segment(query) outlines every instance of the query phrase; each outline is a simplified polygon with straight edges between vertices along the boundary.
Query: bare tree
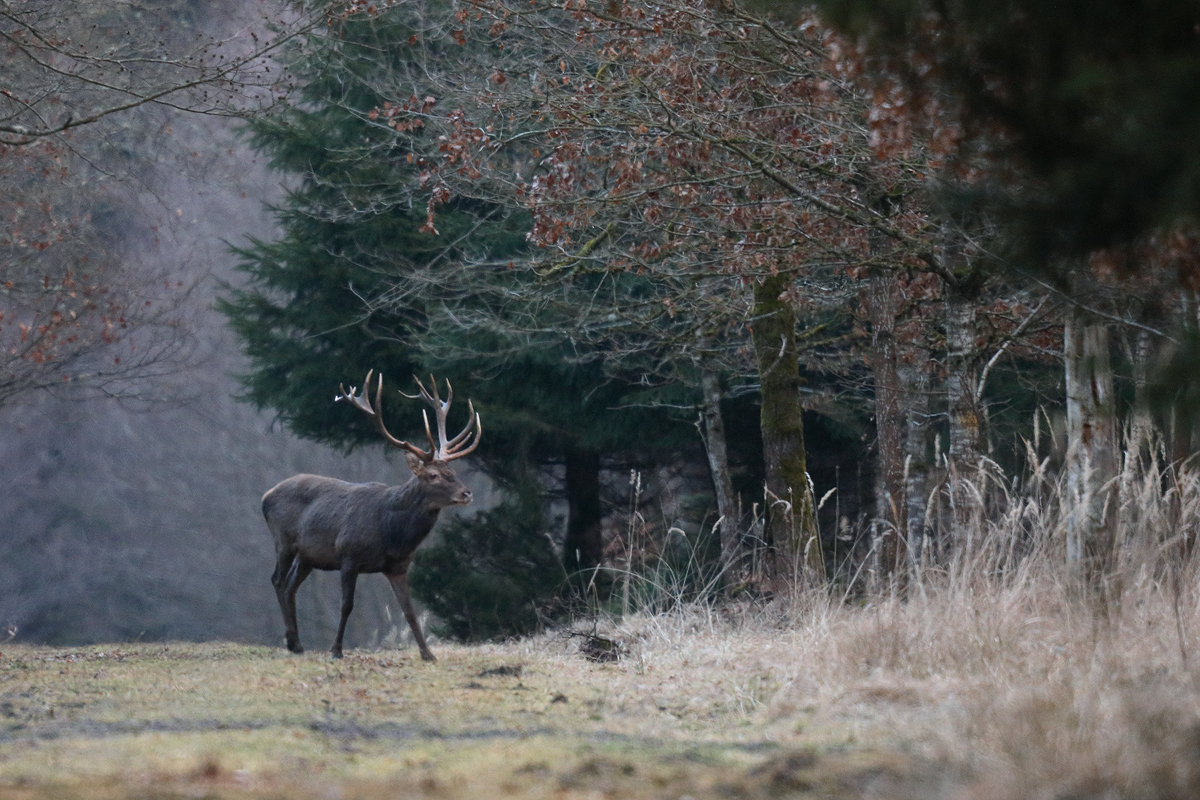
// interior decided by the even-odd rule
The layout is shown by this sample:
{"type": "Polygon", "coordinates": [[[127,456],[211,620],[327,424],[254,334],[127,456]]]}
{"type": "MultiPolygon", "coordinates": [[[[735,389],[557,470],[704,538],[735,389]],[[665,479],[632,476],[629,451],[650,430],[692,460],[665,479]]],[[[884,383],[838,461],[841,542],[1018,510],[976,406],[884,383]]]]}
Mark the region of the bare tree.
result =
{"type": "Polygon", "coordinates": [[[263,5],[251,12],[232,2],[222,7],[224,21],[217,27],[185,3],[143,4],[138,2],[83,4],[49,0],[0,0],[0,283],[0,404],[29,391],[52,390],[61,395],[148,395],[154,382],[196,351],[187,299],[204,274],[181,275],[170,266],[132,257],[133,243],[153,240],[168,227],[139,205],[147,176],[173,129],[171,113],[238,114],[264,110],[284,90],[287,76],[270,58],[279,46],[321,20],[281,4],[263,5]]]}
{"type": "Polygon", "coordinates": [[[532,212],[535,252],[528,298],[535,307],[560,309],[574,337],[587,338],[602,357],[640,365],[659,379],[701,382],[694,373],[717,369],[761,391],[771,508],[795,512],[787,523],[771,526],[785,561],[805,564],[821,574],[802,435],[799,363],[816,366],[830,338],[818,333],[849,307],[855,282],[866,265],[884,271],[941,268],[926,234],[928,217],[917,200],[885,216],[872,205],[871,193],[920,193],[920,178],[908,166],[922,148],[897,143],[885,124],[874,126],[872,100],[852,82],[844,49],[811,18],[799,25],[779,24],[734,5],[712,6],[688,1],[658,5],[577,3],[562,11],[488,2],[479,4],[494,43],[504,45],[486,87],[476,87],[475,103],[450,118],[444,158],[428,161],[434,213],[440,197],[497,195],[518,199],[532,212]],[[873,236],[892,244],[872,252],[873,236]],[[798,340],[796,326],[812,329],[798,340]]]}
{"type": "Polygon", "coordinates": [[[26,146],[149,104],[196,113],[234,114],[271,104],[286,85],[286,76],[270,58],[283,43],[309,29],[316,19],[280,5],[263,6],[258,19],[248,18],[243,7],[228,2],[219,10],[239,23],[236,31],[215,32],[210,21],[197,19],[197,10],[182,2],[148,4],[133,0],[111,3],[82,4],[63,0],[0,0],[0,73],[4,79],[0,97],[0,146],[26,146]]]}

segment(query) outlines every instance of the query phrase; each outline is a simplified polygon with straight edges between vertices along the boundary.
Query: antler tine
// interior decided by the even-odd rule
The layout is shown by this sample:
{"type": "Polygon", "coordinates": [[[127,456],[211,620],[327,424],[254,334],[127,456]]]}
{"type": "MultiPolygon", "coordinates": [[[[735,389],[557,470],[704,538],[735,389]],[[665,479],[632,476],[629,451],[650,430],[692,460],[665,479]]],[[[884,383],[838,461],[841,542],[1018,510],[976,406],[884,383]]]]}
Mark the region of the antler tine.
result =
{"type": "Polygon", "coordinates": [[[474,451],[477,447],[480,441],[482,431],[480,418],[478,414],[474,411],[472,406],[471,411],[473,416],[462,433],[455,437],[455,441],[461,441],[468,435],[473,425],[474,429],[474,438],[470,445],[464,449],[460,449],[446,448],[443,452],[443,460],[448,461],[463,457],[474,451]]]}
{"type": "Polygon", "coordinates": [[[436,378],[430,374],[430,390],[414,374],[414,378],[419,390],[419,395],[400,394],[411,399],[422,399],[434,408],[438,438],[435,442],[426,411],[422,412],[427,435],[429,439],[434,459],[448,461],[467,455],[477,447],[481,433],[481,425],[478,414],[474,411],[473,402],[469,400],[469,419],[465,428],[453,438],[448,437],[446,429],[448,410],[452,402],[454,393],[451,382],[447,380],[447,398],[443,401],[438,390],[436,378]],[[474,439],[466,449],[461,449],[463,445],[474,434],[474,439]]]}
{"type": "Polygon", "coordinates": [[[431,374],[430,376],[432,391],[428,391],[418,378],[414,375],[422,397],[434,408],[439,443],[441,443],[437,450],[436,459],[443,459],[446,448],[446,444],[449,440],[446,430],[446,419],[453,393],[447,381],[450,391],[447,401],[441,400],[438,390],[436,378],[431,374]]]}
{"type": "Polygon", "coordinates": [[[448,411],[453,398],[453,390],[448,378],[446,382],[448,391],[446,400],[442,401],[438,393],[436,377],[430,375],[434,399],[437,404],[436,412],[439,440],[442,444],[438,454],[444,461],[451,451],[451,442],[446,430],[448,411]]]}
{"type": "Polygon", "coordinates": [[[461,432],[448,442],[445,446],[446,451],[451,452],[461,444],[471,433],[473,429],[473,420],[477,415],[473,407],[473,402],[469,399],[469,418],[467,426],[461,432]]]}
{"type": "Polygon", "coordinates": [[[343,384],[339,384],[340,395],[335,396],[335,402],[342,401],[349,401],[369,415],[375,416],[375,412],[369,401],[365,396],[369,389],[370,382],[374,371],[370,369],[364,382],[364,387],[362,393],[357,393],[357,387],[352,386],[348,393],[343,384]]]}
{"type": "MultiPolygon", "coordinates": [[[[382,416],[381,411],[383,384],[383,377],[380,373],[375,395],[374,405],[369,398],[370,385],[374,370],[370,370],[366,377],[362,391],[356,393],[356,389],[352,386],[350,392],[346,392],[344,386],[340,384],[341,394],[335,397],[335,401],[347,400],[351,402],[362,411],[375,419],[381,432],[389,444],[412,453],[428,463],[436,458],[436,448],[432,446],[432,436],[430,437],[431,449],[427,452],[406,441],[394,437],[387,429],[382,416]]],[[[428,422],[426,426],[428,432],[428,422]]]]}
{"type": "Polygon", "coordinates": [[[434,436],[430,429],[429,421],[427,416],[427,412],[423,409],[422,414],[425,429],[431,447],[431,451],[434,455],[434,459],[440,459],[441,455],[440,450],[434,440],[434,436]]]}
{"type": "Polygon", "coordinates": [[[430,405],[436,407],[438,403],[436,397],[436,382],[434,382],[434,394],[431,395],[419,378],[414,374],[414,380],[418,386],[419,390],[418,395],[411,395],[401,392],[402,395],[410,399],[421,399],[430,405]]]}

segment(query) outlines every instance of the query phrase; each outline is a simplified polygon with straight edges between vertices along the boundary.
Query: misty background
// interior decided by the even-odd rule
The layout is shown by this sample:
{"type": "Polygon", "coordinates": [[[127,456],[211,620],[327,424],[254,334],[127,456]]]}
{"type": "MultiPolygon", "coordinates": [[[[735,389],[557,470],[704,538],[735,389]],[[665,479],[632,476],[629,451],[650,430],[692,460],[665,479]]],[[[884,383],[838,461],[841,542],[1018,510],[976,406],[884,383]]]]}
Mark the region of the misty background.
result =
{"type": "MultiPolygon", "coordinates": [[[[188,327],[186,347],[165,372],[122,399],[83,399],[43,392],[22,395],[0,408],[0,623],[21,641],[66,644],[147,639],[226,640],[281,645],[284,632],[270,577],[274,564],[273,545],[260,511],[260,498],[275,482],[302,471],[359,481],[403,482],[410,476],[402,458],[388,458],[381,447],[367,447],[348,455],[295,438],[266,415],[235,399],[239,387],[234,376],[246,366],[214,303],[225,282],[239,280],[230,246],[274,235],[268,204],[283,194],[279,181],[237,137],[237,120],[169,114],[156,107],[132,111],[122,124],[143,133],[135,169],[107,191],[120,196],[121,212],[97,223],[110,227],[106,241],[127,269],[145,269],[170,280],[179,294],[179,315],[188,327]]],[[[381,577],[360,580],[358,605],[347,630],[347,647],[371,645],[399,635],[391,622],[390,589],[381,577]]],[[[327,647],[336,627],[340,590],[336,575],[317,572],[298,594],[301,626],[314,648],[327,647]]]]}

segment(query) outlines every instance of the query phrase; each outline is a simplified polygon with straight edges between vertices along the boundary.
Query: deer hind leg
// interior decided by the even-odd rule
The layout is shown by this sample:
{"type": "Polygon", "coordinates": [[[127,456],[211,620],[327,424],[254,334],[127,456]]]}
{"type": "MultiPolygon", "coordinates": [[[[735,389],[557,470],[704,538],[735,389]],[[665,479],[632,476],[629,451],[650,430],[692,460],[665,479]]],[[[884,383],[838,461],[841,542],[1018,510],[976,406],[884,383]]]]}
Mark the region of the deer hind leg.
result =
{"type": "Polygon", "coordinates": [[[285,623],[287,648],[294,653],[303,653],[304,649],[299,641],[295,599],[298,588],[311,572],[312,566],[303,561],[298,553],[290,558],[285,569],[286,559],[281,554],[272,580],[275,585],[285,623]],[[275,584],[277,576],[281,582],[275,584]]]}
{"type": "Polygon", "coordinates": [[[411,601],[406,571],[393,575],[387,575],[397,599],[413,634],[423,660],[428,661],[436,661],[435,656],[428,650],[421,628],[411,601]]]}
{"type": "Polygon", "coordinates": [[[347,564],[343,564],[341,571],[342,596],[341,617],[335,642],[331,650],[332,657],[336,659],[342,658],[343,654],[342,650],[343,638],[347,622],[354,605],[354,597],[358,573],[356,568],[347,564]]]}
{"type": "Polygon", "coordinates": [[[285,603],[284,588],[286,584],[287,573],[294,558],[294,553],[283,552],[278,554],[275,568],[271,578],[271,582],[275,590],[285,621],[285,626],[287,623],[287,611],[285,603]]]}

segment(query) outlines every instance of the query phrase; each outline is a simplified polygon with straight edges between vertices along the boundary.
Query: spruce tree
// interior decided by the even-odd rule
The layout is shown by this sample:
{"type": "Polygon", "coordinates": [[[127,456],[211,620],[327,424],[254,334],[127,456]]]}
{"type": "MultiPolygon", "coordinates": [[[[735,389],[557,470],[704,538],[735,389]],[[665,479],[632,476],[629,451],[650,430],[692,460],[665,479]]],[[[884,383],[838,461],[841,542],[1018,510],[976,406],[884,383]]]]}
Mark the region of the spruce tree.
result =
{"type": "MultiPolygon", "coordinates": [[[[439,135],[425,111],[443,96],[455,70],[469,69],[470,49],[453,42],[450,10],[436,3],[404,5],[338,20],[288,52],[288,65],[297,80],[294,100],[283,112],[248,124],[249,141],[288,179],[291,189],[275,210],[281,234],[273,241],[254,240],[237,250],[247,284],[229,288],[222,306],[252,365],[242,377],[245,400],[271,411],[294,433],[341,447],[377,443],[379,434],[367,418],[332,402],[340,384],[357,385],[371,368],[384,373],[389,389],[408,389],[411,375],[435,372],[472,399],[483,418],[484,433],[477,460],[512,499],[479,521],[511,535],[534,537],[505,568],[527,572],[525,590],[506,588],[519,605],[545,589],[543,515],[530,511],[530,497],[549,466],[559,465],[570,510],[563,556],[567,573],[595,568],[601,559],[599,474],[603,458],[619,452],[652,459],[654,453],[696,444],[689,412],[679,421],[625,377],[606,373],[602,360],[574,344],[553,318],[541,319],[533,335],[502,324],[505,310],[496,306],[522,274],[505,266],[523,248],[528,219],[521,212],[466,198],[438,206],[435,231],[426,216],[425,159],[435,158],[439,135]],[[462,321],[482,317],[499,323],[482,327],[462,321]],[[452,76],[434,86],[434,75],[452,76]]],[[[492,578],[474,573],[472,548],[482,529],[479,523],[455,527],[457,532],[419,556],[413,572],[416,593],[433,585],[419,577],[423,558],[435,572],[458,559],[467,573],[457,585],[470,597],[446,597],[457,589],[444,586],[421,599],[458,610],[448,629],[459,635],[493,630],[494,625],[471,621],[470,614],[496,615],[471,601],[492,578]]],[[[384,401],[389,428],[403,437],[423,437],[419,417],[395,402],[384,401]]],[[[552,584],[560,584],[563,570],[555,569],[552,584]]],[[[521,574],[504,577],[519,585],[521,574]]]]}
{"type": "MultiPolygon", "coordinates": [[[[392,127],[380,122],[379,110],[390,106],[383,89],[439,54],[438,42],[422,38],[417,17],[399,8],[375,16],[357,15],[341,21],[289,51],[289,65],[298,82],[294,102],[278,115],[252,120],[247,130],[251,143],[293,184],[284,201],[274,209],[282,234],[275,242],[255,240],[238,250],[247,288],[231,289],[221,305],[251,361],[252,370],[242,376],[246,398],[260,408],[272,408],[295,433],[340,446],[375,440],[370,422],[331,407],[339,383],[360,380],[370,368],[383,371],[397,388],[421,368],[417,340],[424,330],[438,263],[454,263],[471,247],[497,255],[521,245],[522,232],[509,217],[466,203],[444,209],[438,221],[439,237],[420,230],[426,221],[418,166],[412,156],[430,146],[431,134],[412,119],[392,127]]],[[[411,418],[396,427],[415,429],[411,418]]]]}

